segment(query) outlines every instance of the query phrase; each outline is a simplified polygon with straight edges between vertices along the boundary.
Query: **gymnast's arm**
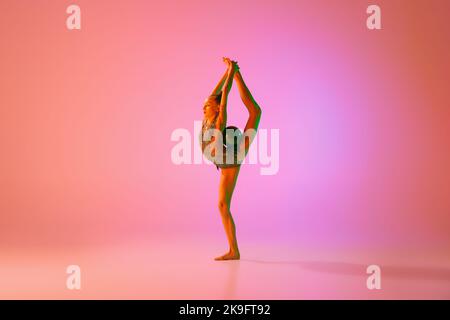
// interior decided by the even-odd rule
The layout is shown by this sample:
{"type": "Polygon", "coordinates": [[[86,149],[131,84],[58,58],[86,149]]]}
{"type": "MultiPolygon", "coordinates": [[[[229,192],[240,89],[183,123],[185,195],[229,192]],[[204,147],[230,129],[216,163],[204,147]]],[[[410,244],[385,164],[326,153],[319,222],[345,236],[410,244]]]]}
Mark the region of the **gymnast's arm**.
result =
{"type": "Polygon", "coordinates": [[[228,70],[226,70],[224,74],[212,92],[211,95],[218,95],[222,90],[224,84],[227,78],[228,72],[228,70]]]}
{"type": "Polygon", "coordinates": [[[233,80],[236,70],[236,63],[230,61],[229,64],[227,72],[227,76],[222,90],[221,102],[220,102],[218,119],[217,121],[216,128],[222,131],[225,129],[227,120],[227,109],[226,111],[227,105],[228,95],[230,91],[232,86],[233,80]]]}

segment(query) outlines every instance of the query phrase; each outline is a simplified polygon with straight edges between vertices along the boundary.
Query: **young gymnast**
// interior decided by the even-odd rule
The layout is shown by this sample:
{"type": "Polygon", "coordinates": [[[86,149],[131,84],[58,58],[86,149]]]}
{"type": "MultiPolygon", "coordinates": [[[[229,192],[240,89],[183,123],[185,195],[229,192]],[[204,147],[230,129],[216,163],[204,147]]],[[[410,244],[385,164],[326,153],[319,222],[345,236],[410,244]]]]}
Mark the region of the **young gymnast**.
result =
{"type": "Polygon", "coordinates": [[[236,260],[240,259],[240,254],[237,242],[235,224],[230,211],[232,197],[243,160],[247,154],[252,141],[257,131],[261,115],[261,109],[254,99],[246,85],[241,74],[240,69],[236,61],[233,61],[228,58],[222,58],[228,68],[214,89],[211,95],[206,99],[203,107],[204,117],[202,126],[201,139],[202,151],[208,159],[212,161],[220,171],[219,194],[218,205],[222,220],[229,243],[229,251],[225,254],[215,258],[215,260],[236,260]],[[227,127],[227,99],[232,86],[233,80],[236,82],[241,98],[249,113],[248,119],[242,136],[236,127],[227,127]],[[233,135],[230,143],[229,134],[230,130],[233,135]],[[211,131],[216,132],[213,136],[211,131]]]}

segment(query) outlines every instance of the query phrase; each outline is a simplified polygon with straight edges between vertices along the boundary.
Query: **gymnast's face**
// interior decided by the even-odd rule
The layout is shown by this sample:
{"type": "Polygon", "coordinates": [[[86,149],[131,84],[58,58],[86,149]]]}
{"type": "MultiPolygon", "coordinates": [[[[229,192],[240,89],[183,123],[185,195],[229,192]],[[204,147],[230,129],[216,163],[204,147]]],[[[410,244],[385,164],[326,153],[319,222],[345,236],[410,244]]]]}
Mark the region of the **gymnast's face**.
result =
{"type": "Polygon", "coordinates": [[[219,110],[219,106],[217,102],[213,99],[211,98],[207,98],[205,101],[203,109],[204,115],[204,117],[209,119],[214,118],[217,114],[219,110]]]}

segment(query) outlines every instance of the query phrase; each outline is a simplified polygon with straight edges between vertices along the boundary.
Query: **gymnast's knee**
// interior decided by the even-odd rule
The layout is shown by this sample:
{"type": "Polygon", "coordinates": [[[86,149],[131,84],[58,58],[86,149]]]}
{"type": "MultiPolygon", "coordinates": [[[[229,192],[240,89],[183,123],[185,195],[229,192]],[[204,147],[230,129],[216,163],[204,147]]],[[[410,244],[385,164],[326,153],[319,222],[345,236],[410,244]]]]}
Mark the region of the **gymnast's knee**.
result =
{"type": "Polygon", "coordinates": [[[262,110],[260,106],[256,103],[255,104],[255,112],[258,117],[260,117],[262,113],[262,110]]]}
{"type": "Polygon", "coordinates": [[[224,200],[219,200],[218,205],[219,211],[222,213],[228,213],[229,211],[229,207],[228,203],[224,200]]]}

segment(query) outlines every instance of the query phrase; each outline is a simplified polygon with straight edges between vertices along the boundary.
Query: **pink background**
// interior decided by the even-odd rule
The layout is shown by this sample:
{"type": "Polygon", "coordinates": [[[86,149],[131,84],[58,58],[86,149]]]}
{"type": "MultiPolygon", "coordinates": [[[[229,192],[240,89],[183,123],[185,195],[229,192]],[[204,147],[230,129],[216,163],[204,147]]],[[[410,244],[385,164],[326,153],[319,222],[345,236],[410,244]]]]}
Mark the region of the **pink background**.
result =
{"type": "MultiPolygon", "coordinates": [[[[226,241],[216,204],[219,173],[211,165],[173,165],[170,154],[175,142],[170,141],[171,132],[179,127],[193,131],[193,122],[202,118],[202,103],[225,70],[220,57],[229,56],[238,60],[245,80],[264,112],[259,128],[280,130],[280,167],[277,175],[261,176],[259,165],[243,166],[232,205],[240,242],[264,240],[309,247],[418,248],[447,248],[450,244],[450,82],[449,1],[353,1],[136,1],[76,0],[82,11],[82,31],[68,31],[65,26],[67,1],[21,1],[1,1],[0,118],[0,242],[3,247],[64,246],[120,243],[133,239],[185,239],[193,237],[226,241]],[[371,31],[366,28],[366,7],[373,2],[382,7],[382,31],[371,31]]],[[[229,123],[243,127],[247,115],[234,85],[229,101],[229,123]]]]}

